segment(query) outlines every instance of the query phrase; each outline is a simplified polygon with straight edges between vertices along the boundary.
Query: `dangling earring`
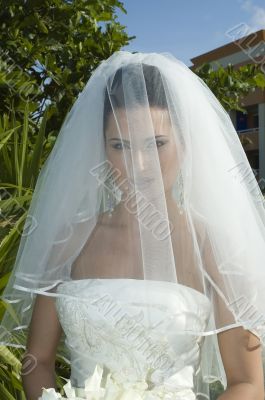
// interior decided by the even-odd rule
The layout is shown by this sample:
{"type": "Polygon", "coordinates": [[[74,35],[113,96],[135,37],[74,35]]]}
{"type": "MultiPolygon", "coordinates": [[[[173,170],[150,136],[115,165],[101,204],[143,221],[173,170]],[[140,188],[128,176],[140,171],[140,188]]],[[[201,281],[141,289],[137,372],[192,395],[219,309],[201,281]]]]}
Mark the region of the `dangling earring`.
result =
{"type": "Polygon", "coordinates": [[[108,176],[108,177],[104,182],[102,186],[103,192],[103,201],[102,205],[103,207],[102,211],[106,212],[107,211],[108,216],[111,217],[114,209],[116,206],[121,200],[123,195],[123,191],[117,185],[113,174],[112,174],[108,176]]]}
{"type": "Polygon", "coordinates": [[[107,197],[107,202],[108,212],[108,216],[111,217],[112,215],[113,209],[114,211],[114,205],[113,196],[108,190],[107,197]]]}
{"type": "Polygon", "coordinates": [[[111,175],[106,183],[107,183],[107,200],[108,216],[111,217],[114,209],[116,197],[116,186],[114,182],[113,176],[111,175]]]}
{"type": "Polygon", "coordinates": [[[179,209],[180,214],[183,214],[184,208],[184,193],[183,178],[181,170],[180,170],[178,174],[176,182],[177,188],[177,195],[178,199],[177,201],[179,209]]]}

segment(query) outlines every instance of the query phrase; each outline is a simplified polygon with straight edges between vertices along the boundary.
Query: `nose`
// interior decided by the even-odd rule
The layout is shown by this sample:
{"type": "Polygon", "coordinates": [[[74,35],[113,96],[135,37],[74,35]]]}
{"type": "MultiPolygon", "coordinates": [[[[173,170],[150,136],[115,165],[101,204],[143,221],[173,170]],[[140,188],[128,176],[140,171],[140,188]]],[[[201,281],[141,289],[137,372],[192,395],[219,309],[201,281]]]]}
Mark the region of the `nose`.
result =
{"type": "Polygon", "coordinates": [[[145,170],[146,166],[146,156],[143,151],[139,149],[140,150],[137,150],[134,158],[136,159],[134,161],[137,171],[142,172],[145,170]]]}
{"type": "Polygon", "coordinates": [[[129,166],[128,164],[129,170],[129,176],[134,182],[135,180],[139,183],[143,180],[148,180],[150,179],[151,171],[152,170],[149,157],[148,152],[141,149],[136,149],[131,153],[130,157],[129,166]]]}

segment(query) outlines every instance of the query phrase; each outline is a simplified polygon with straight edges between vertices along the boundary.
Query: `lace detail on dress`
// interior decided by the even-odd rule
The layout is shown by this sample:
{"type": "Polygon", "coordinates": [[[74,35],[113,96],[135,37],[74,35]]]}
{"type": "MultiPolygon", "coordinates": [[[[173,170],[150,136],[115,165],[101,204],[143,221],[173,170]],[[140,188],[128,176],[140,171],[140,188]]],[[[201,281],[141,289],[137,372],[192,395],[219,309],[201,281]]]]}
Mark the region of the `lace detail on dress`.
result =
{"type": "Polygon", "coordinates": [[[210,302],[204,295],[193,289],[181,285],[168,282],[150,281],[143,281],[131,279],[86,279],[62,283],[56,290],[60,295],[56,300],[56,305],[60,321],[66,336],[66,345],[70,348],[71,358],[71,382],[77,387],[84,387],[84,380],[93,373],[96,364],[102,365],[106,372],[110,371],[116,373],[121,382],[128,381],[137,381],[148,375],[150,389],[160,384],[168,382],[176,388],[193,388],[193,374],[198,365],[200,352],[201,337],[186,334],[185,329],[203,330],[208,319],[210,311],[210,302]]]}

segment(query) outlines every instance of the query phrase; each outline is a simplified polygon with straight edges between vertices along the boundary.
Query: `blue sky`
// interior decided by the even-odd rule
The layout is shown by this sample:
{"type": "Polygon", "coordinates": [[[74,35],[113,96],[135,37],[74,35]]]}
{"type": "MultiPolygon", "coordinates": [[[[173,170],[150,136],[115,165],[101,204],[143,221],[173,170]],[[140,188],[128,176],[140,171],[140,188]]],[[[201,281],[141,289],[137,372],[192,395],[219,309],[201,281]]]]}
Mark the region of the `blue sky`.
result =
{"type": "Polygon", "coordinates": [[[265,29],[265,0],[259,0],[181,0],[121,0],[124,6],[127,11],[127,15],[121,12],[117,8],[117,14],[119,22],[126,26],[126,30],[129,35],[135,35],[136,39],[132,40],[129,46],[124,46],[121,50],[151,52],[169,52],[189,66],[192,65],[190,59],[232,41],[231,36],[227,32],[231,31],[234,27],[240,24],[246,28],[248,33],[261,29],[265,29]]]}

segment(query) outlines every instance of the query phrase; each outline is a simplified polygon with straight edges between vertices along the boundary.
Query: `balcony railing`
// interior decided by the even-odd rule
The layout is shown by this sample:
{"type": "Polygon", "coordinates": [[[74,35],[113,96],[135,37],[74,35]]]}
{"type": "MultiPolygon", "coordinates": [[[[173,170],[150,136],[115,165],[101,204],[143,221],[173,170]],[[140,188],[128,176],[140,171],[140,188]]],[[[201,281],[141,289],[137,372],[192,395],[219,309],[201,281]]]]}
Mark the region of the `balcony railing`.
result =
{"type": "Polygon", "coordinates": [[[258,127],[256,128],[251,128],[243,130],[237,130],[237,132],[239,135],[242,134],[247,134],[258,133],[259,129],[258,127]]]}

